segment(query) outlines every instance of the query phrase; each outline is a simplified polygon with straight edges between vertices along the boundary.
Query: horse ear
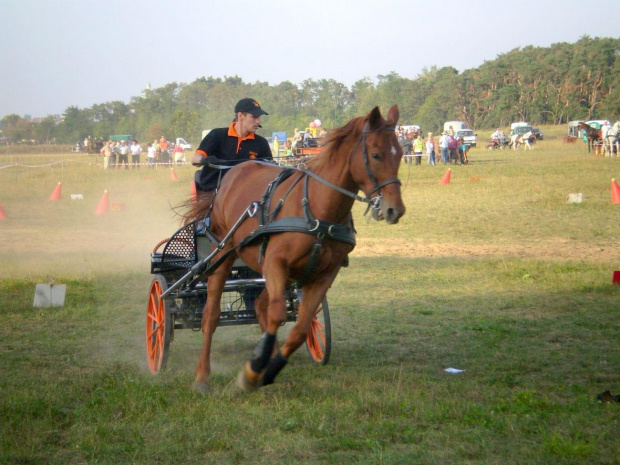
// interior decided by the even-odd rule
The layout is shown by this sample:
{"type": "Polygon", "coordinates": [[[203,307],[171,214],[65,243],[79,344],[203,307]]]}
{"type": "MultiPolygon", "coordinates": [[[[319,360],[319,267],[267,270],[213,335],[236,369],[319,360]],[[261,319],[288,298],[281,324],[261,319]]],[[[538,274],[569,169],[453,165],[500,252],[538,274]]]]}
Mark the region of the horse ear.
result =
{"type": "Polygon", "coordinates": [[[389,110],[387,119],[388,125],[392,126],[396,126],[398,122],[399,118],[399,110],[397,105],[395,103],[389,110]]]}
{"type": "Polygon", "coordinates": [[[369,113],[368,117],[368,121],[370,131],[379,129],[381,127],[381,123],[382,117],[378,106],[377,106],[373,108],[373,110],[369,113]]]}

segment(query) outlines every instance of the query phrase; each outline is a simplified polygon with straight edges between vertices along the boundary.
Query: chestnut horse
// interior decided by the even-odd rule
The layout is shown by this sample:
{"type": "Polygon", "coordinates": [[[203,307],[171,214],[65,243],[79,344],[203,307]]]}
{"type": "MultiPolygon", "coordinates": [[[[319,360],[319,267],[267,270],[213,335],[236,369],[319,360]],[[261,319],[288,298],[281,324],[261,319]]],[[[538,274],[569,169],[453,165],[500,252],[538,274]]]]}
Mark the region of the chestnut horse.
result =
{"type": "MultiPolygon", "coordinates": [[[[225,176],[215,197],[210,215],[210,230],[218,238],[229,238],[213,258],[222,262],[207,279],[207,298],[202,319],[203,343],[193,388],[202,393],[209,391],[211,343],[220,315],[220,302],[224,285],[238,255],[250,268],[264,275],[266,288],[255,302],[256,313],[263,334],[250,359],[244,365],[239,373],[238,384],[246,392],[272,382],[291,356],[305,341],[315,313],[355,244],[351,211],[355,200],[366,201],[373,210],[373,218],[395,225],[405,212],[400,190],[400,181],[397,177],[402,154],[395,132],[399,117],[398,107],[393,105],[385,120],[376,106],[366,117],[354,118],[344,126],[331,131],[322,152],[296,168],[289,168],[287,177],[282,175],[285,169],[265,162],[248,161],[231,168],[225,176]],[[275,334],[286,319],[285,290],[295,281],[303,293],[296,323],[280,348],[275,334]],[[275,226],[267,235],[259,236],[262,229],[269,230],[270,222],[275,226]],[[356,195],[361,188],[367,198],[356,195]],[[276,207],[271,208],[271,197],[276,207]]],[[[210,201],[199,199],[192,210],[184,216],[187,221],[204,217],[209,210],[210,201]]]]}
{"type": "Polygon", "coordinates": [[[600,131],[593,127],[581,121],[577,127],[579,131],[584,129],[588,145],[588,153],[591,153],[591,149],[594,148],[596,152],[598,144],[602,142],[600,131]]]}

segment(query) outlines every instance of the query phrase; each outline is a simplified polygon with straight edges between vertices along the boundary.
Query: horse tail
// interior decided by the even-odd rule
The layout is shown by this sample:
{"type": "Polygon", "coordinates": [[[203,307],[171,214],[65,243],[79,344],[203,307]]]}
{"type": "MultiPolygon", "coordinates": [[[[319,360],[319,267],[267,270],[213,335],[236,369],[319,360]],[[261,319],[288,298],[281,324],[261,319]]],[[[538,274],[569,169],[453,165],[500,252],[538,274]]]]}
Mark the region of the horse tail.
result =
{"type": "Polygon", "coordinates": [[[203,219],[210,213],[214,194],[213,192],[197,192],[196,196],[189,199],[180,204],[177,212],[183,220],[183,224],[186,225],[193,221],[203,219]]]}

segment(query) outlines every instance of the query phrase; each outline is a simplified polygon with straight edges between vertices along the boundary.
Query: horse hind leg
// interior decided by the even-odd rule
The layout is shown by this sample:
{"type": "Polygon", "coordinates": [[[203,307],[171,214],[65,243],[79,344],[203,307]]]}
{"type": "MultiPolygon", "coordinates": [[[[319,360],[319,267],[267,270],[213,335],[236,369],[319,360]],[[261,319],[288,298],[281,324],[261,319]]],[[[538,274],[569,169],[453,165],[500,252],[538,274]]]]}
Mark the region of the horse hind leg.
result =
{"type": "Polygon", "coordinates": [[[220,303],[224,285],[232,268],[234,257],[230,257],[227,261],[223,263],[213,275],[209,276],[207,283],[207,301],[204,308],[201,323],[201,328],[203,335],[203,342],[200,357],[196,369],[196,378],[192,388],[196,391],[204,394],[210,391],[209,381],[211,369],[210,363],[211,347],[213,335],[218,325],[221,312],[220,303]]]}

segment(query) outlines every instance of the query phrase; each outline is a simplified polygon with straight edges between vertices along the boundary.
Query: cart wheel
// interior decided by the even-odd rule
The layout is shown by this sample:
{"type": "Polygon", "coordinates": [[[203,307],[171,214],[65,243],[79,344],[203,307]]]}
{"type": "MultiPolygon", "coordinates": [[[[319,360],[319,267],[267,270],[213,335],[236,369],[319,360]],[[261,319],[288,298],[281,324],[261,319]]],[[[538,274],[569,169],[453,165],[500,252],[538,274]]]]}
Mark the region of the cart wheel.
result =
{"type": "Polygon", "coordinates": [[[155,375],[165,368],[168,355],[169,347],[172,337],[172,318],[169,306],[171,305],[164,299],[160,298],[161,294],[168,288],[165,277],[156,274],[151,285],[147,309],[146,324],[146,341],[147,359],[150,371],[155,375]]]}
{"type": "Polygon", "coordinates": [[[310,331],[306,339],[306,343],[311,359],[324,366],[329,360],[331,349],[331,328],[328,303],[326,297],[318,308],[311,324],[310,331]]]}

